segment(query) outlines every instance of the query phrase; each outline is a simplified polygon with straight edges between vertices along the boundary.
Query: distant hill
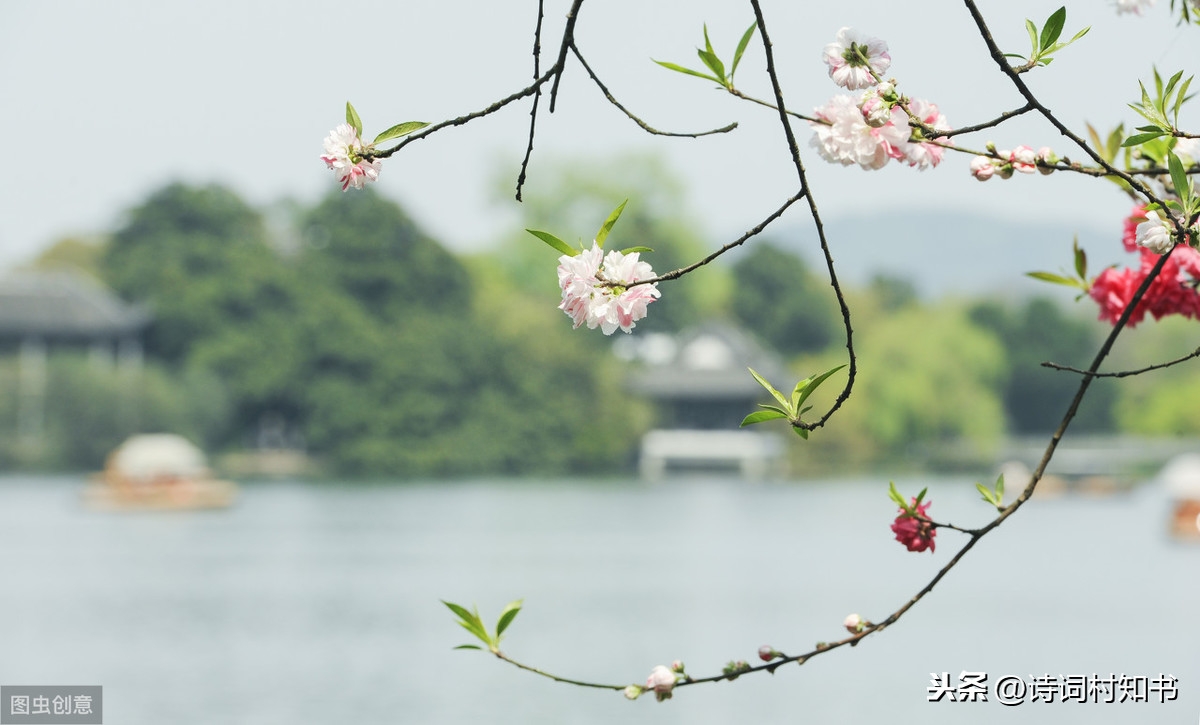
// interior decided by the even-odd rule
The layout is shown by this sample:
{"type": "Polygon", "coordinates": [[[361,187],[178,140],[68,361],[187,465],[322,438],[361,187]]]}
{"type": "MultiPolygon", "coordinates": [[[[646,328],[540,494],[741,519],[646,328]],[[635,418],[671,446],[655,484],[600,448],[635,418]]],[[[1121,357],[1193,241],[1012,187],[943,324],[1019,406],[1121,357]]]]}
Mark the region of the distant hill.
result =
{"type": "MultiPolygon", "coordinates": [[[[873,276],[880,273],[909,279],[923,298],[932,299],[950,295],[1021,297],[1055,293],[1054,286],[1025,277],[1026,272],[1040,270],[1058,272],[1071,264],[1071,244],[1076,235],[1089,255],[1089,276],[1093,276],[1109,264],[1128,264],[1135,259],[1120,247],[1120,226],[1089,226],[1070,223],[1026,223],[964,213],[936,211],[914,211],[833,218],[825,223],[839,278],[855,287],[866,284],[873,276]]],[[[824,262],[811,227],[792,226],[786,231],[770,236],[774,243],[800,254],[817,269],[824,269],[824,262]]],[[[1059,288],[1064,299],[1069,300],[1072,294],[1065,288],[1059,288]]]]}

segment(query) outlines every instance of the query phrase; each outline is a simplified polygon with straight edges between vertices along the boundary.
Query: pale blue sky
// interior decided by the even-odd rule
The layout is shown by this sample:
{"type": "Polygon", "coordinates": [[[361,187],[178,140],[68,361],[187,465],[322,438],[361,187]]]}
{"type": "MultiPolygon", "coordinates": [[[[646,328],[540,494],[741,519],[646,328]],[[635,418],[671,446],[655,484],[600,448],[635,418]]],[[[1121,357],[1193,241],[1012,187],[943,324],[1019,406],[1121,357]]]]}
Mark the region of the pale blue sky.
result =
{"type": "MultiPolygon", "coordinates": [[[[0,5],[0,134],[7,140],[9,171],[0,182],[0,268],[21,261],[63,234],[111,229],[148,191],[173,179],[227,183],[255,204],[288,196],[312,201],[335,183],[318,158],[323,136],[340,121],[345,100],[353,100],[371,133],[402,120],[436,121],[476,109],[527,84],[536,2],[466,0],[316,3],[231,0],[195,3],[4,0],[0,5]]],[[[751,226],[795,190],[782,135],[773,113],[737,101],[701,82],[654,67],[651,57],[694,65],[701,24],[707,21],[718,52],[727,57],[753,15],[747,2],[594,0],[582,8],[577,41],[595,69],[620,99],[659,128],[693,130],[741,122],[734,134],[702,140],[650,138],[607,104],[574,63],[568,71],[557,114],[543,114],[531,175],[537,184],[539,166],[558,156],[604,158],[630,150],[659,151],[688,183],[688,203],[711,241],[720,242],[751,226]]],[[[938,102],[953,126],[974,123],[1021,102],[987,58],[960,2],[910,3],[870,0],[847,4],[768,0],[764,3],[790,105],[805,112],[837,92],[820,60],[820,50],[844,24],[887,39],[902,91],[938,102]]],[[[456,249],[477,249],[516,224],[512,202],[491,199],[497,167],[507,161],[512,178],[526,142],[527,102],[494,116],[416,143],[385,165],[378,188],[402,202],[425,227],[456,249]]],[[[924,173],[893,166],[875,173],[828,165],[804,145],[817,199],[829,217],[908,207],[978,210],[991,215],[1117,221],[1128,207],[1110,185],[1059,175],[977,183],[967,176],[965,155],[924,173]]],[[[1167,72],[1199,65],[1200,29],[1176,27],[1163,0],[1148,17],[1117,16],[1109,3],[1089,0],[1069,6],[1068,31],[1090,24],[1094,31],[1051,66],[1028,77],[1047,103],[1078,129],[1087,119],[1104,128],[1134,117],[1126,107],[1154,63],[1167,72]]],[[[1024,17],[1042,21],[1059,3],[1028,0],[985,0],[982,4],[1004,49],[1025,51],[1024,17]]],[[[1044,124],[1023,122],[990,135],[999,145],[1064,146],[1044,124]]],[[[752,44],[739,72],[739,88],[756,95],[768,96],[761,48],[752,44]]],[[[551,56],[568,2],[548,0],[544,40],[551,56]]],[[[1190,111],[1191,127],[1200,126],[1200,113],[1190,111]]],[[[797,127],[803,145],[811,134],[797,127]]]]}

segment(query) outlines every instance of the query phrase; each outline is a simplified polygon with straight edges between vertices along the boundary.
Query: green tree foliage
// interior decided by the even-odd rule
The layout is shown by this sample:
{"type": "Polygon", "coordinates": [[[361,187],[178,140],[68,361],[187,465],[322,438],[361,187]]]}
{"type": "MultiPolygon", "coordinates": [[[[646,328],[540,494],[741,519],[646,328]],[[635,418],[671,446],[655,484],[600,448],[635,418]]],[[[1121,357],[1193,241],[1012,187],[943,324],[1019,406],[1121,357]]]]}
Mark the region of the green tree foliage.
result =
{"type": "Polygon", "coordinates": [[[819,351],[835,339],[842,326],[831,286],[813,275],[800,257],[767,243],[759,242],[741,253],[732,270],[734,285],[732,296],[732,310],[738,320],[774,348],[787,355],[819,351]]]}
{"type": "Polygon", "coordinates": [[[878,446],[890,452],[902,452],[912,443],[966,439],[982,447],[995,442],[1005,430],[1004,412],[998,392],[1005,372],[1004,351],[994,336],[972,325],[961,310],[946,304],[936,307],[910,307],[870,325],[861,335],[860,386],[855,392],[858,407],[865,412],[863,424],[878,446]]]}
{"type": "Polygon", "coordinates": [[[421,232],[397,205],[382,198],[371,188],[355,194],[340,193],[330,194],[303,219],[300,235],[310,242],[299,259],[300,270],[308,283],[331,286],[357,300],[371,315],[384,322],[392,322],[426,313],[462,314],[469,307],[470,293],[468,272],[459,260],[421,232]]]}
{"type": "Polygon", "coordinates": [[[280,255],[269,245],[260,217],[225,189],[174,186],[154,194],[118,233],[104,263],[113,283],[125,296],[145,301],[158,317],[152,356],[213,371],[228,389],[233,411],[226,441],[235,444],[252,441],[261,420],[280,420],[336,471],[397,476],[592,470],[625,459],[639,432],[637,408],[627,403],[603,347],[572,333],[552,305],[533,313],[491,270],[480,268],[476,281],[464,263],[421,232],[396,205],[371,192],[345,194],[335,191],[295,221],[302,243],[291,255],[280,255]],[[525,309],[516,328],[511,321],[517,309],[525,309]]]}
{"type": "MultiPolygon", "coordinates": [[[[1003,388],[1003,400],[1012,432],[1029,434],[1050,432],[1057,426],[1066,407],[1078,388],[1078,375],[1041,367],[1044,361],[1085,368],[1096,349],[1103,330],[1093,323],[1070,317],[1052,300],[1040,297],[1029,300],[1018,308],[1009,308],[994,302],[983,302],[972,307],[969,314],[973,322],[997,335],[1006,350],[1009,370],[1003,388]]],[[[1115,400],[1115,389],[1106,381],[1096,381],[1090,390],[1072,426],[1073,430],[1084,432],[1111,431],[1113,426],[1112,410],[1115,400]]]]}
{"type": "MultiPolygon", "coordinates": [[[[1200,387],[1195,360],[1183,364],[1116,381],[1114,386],[1118,397],[1114,410],[1115,423],[1122,432],[1151,436],[1195,436],[1200,434],[1200,387]]],[[[1114,353],[1114,359],[1109,369],[1116,370],[1136,369],[1184,356],[1194,350],[1196,321],[1175,316],[1156,321],[1149,320],[1124,334],[1114,353]]]]}
{"type": "Polygon", "coordinates": [[[174,364],[186,360],[192,345],[252,316],[282,294],[278,260],[268,245],[261,217],[229,190],[216,186],[195,188],[173,183],[150,196],[143,204],[131,212],[126,222],[112,237],[101,262],[106,281],[125,299],[147,304],[158,320],[148,335],[147,352],[174,364]]]}

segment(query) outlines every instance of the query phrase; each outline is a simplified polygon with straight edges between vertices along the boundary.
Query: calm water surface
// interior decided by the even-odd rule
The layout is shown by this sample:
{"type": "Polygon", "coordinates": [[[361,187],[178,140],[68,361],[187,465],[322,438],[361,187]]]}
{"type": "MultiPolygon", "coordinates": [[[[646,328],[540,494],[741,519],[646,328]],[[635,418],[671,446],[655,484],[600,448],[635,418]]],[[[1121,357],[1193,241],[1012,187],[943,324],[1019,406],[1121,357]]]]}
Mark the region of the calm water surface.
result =
{"type": "MultiPolygon", "coordinates": [[[[653,723],[1197,723],[1200,712],[1200,546],[1173,545],[1164,534],[1167,499],[1152,486],[1121,497],[1037,500],[985,541],[897,626],[863,643],[775,673],[682,690],[671,702],[625,701],[619,694],[573,688],[532,677],[481,653],[450,650],[467,639],[438,599],[475,603],[491,617],[511,598],[527,600],[505,643],[508,654],[567,676],[618,683],[641,681],[653,666],[680,657],[695,675],[713,674],[730,658],[752,659],[760,643],[796,653],[840,634],[840,621],[851,611],[879,620],[914,593],[955,550],[959,535],[940,531],[937,554],[910,554],[891,539],[886,480],[761,484],[715,479],[679,480],[652,486],[633,481],[486,481],[390,486],[289,483],[247,485],[238,507],[225,512],[103,514],[79,507],[80,478],[0,478],[0,684],[103,684],[106,724],[215,723],[482,723],[546,724],[653,723]],[[1000,675],[1174,674],[1180,694],[1172,704],[927,703],[928,673],[964,670],[1000,675]]],[[[934,516],[963,525],[981,523],[987,513],[968,479],[897,481],[904,491],[930,484],[934,516]]]]}

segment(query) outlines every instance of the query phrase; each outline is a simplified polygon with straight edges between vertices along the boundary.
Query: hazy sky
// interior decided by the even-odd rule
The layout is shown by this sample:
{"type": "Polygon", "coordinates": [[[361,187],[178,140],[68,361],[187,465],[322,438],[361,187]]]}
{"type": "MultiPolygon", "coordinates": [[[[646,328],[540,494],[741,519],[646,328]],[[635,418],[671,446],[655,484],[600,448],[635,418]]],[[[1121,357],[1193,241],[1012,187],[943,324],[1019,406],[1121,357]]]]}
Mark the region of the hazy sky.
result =
{"type": "MultiPolygon", "coordinates": [[[[536,3],[531,0],[348,1],[338,2],[227,0],[194,3],[3,0],[0,4],[0,134],[7,139],[10,170],[0,181],[0,267],[20,262],[64,234],[110,230],[149,190],[173,180],[227,183],[256,205],[287,197],[313,201],[335,183],[318,158],[323,137],[341,120],[345,100],[354,101],[370,134],[405,119],[434,122],[477,109],[528,84],[536,3]]],[[[795,190],[783,137],[774,113],[737,101],[701,82],[653,66],[650,57],[695,65],[702,23],[707,22],[718,53],[727,57],[753,16],[748,2],[593,0],[583,6],[577,30],[579,46],[614,94],[653,125],[672,130],[699,130],[738,121],[742,127],[727,136],[697,140],[651,138],[609,106],[575,63],[567,71],[556,115],[542,114],[531,177],[553,158],[606,158],[633,150],[658,151],[688,183],[690,208],[714,243],[749,228],[795,190]]],[[[978,122],[1021,102],[987,57],[960,2],[911,3],[877,0],[842,3],[767,0],[764,4],[790,107],[807,112],[839,91],[829,80],[819,52],[843,24],[888,40],[901,91],[938,102],[953,126],[978,122]]],[[[512,198],[494,193],[498,172],[514,179],[524,147],[529,105],[522,101],[499,114],[422,140],[386,163],[378,186],[451,247],[468,250],[490,242],[515,223],[512,198]]],[[[872,173],[825,164],[808,145],[809,130],[798,127],[817,200],[829,216],[916,206],[935,212],[951,208],[1042,219],[1064,216],[1115,223],[1128,207],[1111,185],[1061,175],[975,182],[966,175],[967,156],[952,155],[942,167],[922,173],[894,166],[872,173]]],[[[1117,16],[1108,2],[1089,0],[1070,5],[1067,32],[1091,24],[1093,32],[1048,68],[1027,76],[1051,108],[1078,129],[1086,119],[1105,128],[1134,118],[1125,106],[1155,63],[1165,72],[1200,66],[1200,28],[1176,28],[1164,0],[1147,17],[1117,16]]],[[[1005,50],[1027,51],[1024,17],[1042,22],[1059,3],[1027,0],[984,0],[981,4],[1005,50]]],[[[964,143],[1066,147],[1053,131],[1042,123],[1026,122],[964,143]]],[[[752,44],[739,71],[739,87],[753,95],[769,95],[761,47],[752,44]]],[[[569,2],[548,0],[544,41],[552,56],[569,2]]],[[[1194,108],[1187,117],[1194,129],[1200,121],[1194,108]]]]}

